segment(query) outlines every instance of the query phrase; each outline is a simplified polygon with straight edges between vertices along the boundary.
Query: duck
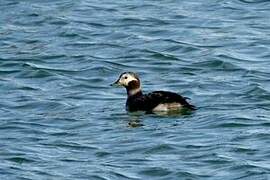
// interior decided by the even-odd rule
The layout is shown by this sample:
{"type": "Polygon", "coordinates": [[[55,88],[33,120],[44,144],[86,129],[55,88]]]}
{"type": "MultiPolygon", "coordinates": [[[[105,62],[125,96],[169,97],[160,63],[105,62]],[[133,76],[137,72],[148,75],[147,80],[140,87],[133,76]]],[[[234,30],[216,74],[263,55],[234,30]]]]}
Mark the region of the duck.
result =
{"type": "Polygon", "coordinates": [[[196,109],[194,105],[190,104],[187,100],[188,98],[182,96],[176,93],[167,91],[154,91],[150,93],[146,94],[143,94],[141,86],[140,78],[139,77],[136,73],[132,72],[123,72],[115,82],[110,85],[113,86],[120,86],[125,88],[127,93],[126,108],[127,112],[144,111],[150,113],[161,112],[176,111],[184,109],[189,110],[194,110],[196,109]]]}

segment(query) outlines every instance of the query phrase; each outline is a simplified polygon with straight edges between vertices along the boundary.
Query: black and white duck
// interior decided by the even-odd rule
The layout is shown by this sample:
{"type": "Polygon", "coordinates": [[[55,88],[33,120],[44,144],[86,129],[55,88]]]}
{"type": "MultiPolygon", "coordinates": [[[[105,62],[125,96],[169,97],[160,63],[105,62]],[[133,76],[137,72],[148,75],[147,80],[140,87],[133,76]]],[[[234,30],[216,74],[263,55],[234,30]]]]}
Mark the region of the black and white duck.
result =
{"type": "Polygon", "coordinates": [[[120,75],[120,76],[118,80],[114,83],[111,85],[116,85],[125,87],[127,92],[126,110],[131,112],[138,111],[145,111],[150,113],[153,112],[162,112],[175,111],[184,109],[191,110],[195,110],[195,106],[194,106],[187,102],[186,98],[176,93],[167,91],[155,91],[147,94],[143,94],[141,87],[140,79],[139,78],[137,74],[132,72],[125,72],[120,75]]]}

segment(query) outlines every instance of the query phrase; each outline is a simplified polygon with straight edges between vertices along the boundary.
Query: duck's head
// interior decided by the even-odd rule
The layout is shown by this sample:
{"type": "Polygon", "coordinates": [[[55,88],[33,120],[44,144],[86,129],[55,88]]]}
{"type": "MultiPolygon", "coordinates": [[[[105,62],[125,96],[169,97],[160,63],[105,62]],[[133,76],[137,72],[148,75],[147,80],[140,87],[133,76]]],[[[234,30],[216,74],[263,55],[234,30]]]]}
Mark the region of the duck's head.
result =
{"type": "Polygon", "coordinates": [[[133,85],[137,84],[135,85],[140,86],[140,82],[139,78],[137,74],[132,72],[125,72],[121,74],[116,82],[115,82],[111,85],[116,85],[126,87],[133,85]]]}
{"type": "Polygon", "coordinates": [[[139,78],[137,74],[132,72],[125,72],[121,74],[116,82],[115,81],[112,85],[122,86],[126,88],[127,90],[128,95],[132,95],[136,94],[136,93],[141,91],[140,86],[140,82],[139,78]]]}

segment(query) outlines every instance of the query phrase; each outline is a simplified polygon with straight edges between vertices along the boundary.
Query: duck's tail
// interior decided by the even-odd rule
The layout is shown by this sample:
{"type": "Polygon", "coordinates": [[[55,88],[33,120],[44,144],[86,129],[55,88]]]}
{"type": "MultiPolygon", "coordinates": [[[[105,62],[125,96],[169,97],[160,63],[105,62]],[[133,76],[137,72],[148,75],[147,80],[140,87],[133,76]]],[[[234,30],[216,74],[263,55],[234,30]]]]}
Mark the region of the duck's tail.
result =
{"type": "MultiPolygon", "coordinates": [[[[189,109],[192,110],[197,110],[197,108],[193,105],[186,101],[186,104],[184,106],[189,109]]],[[[186,97],[182,97],[186,100],[190,100],[190,98],[186,97]]]]}
{"type": "Polygon", "coordinates": [[[193,110],[197,110],[197,109],[194,105],[188,104],[190,105],[186,106],[188,109],[193,110]]]}

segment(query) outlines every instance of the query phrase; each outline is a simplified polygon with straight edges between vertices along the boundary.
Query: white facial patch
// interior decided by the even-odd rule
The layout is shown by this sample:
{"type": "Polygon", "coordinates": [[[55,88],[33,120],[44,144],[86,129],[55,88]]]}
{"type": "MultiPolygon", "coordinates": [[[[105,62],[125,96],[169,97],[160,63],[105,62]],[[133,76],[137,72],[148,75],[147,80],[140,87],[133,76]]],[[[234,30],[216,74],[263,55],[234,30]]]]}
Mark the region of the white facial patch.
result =
{"type": "Polygon", "coordinates": [[[122,75],[119,80],[119,84],[124,86],[128,86],[128,83],[134,80],[138,81],[137,80],[132,74],[130,74],[126,73],[122,75]]]}

